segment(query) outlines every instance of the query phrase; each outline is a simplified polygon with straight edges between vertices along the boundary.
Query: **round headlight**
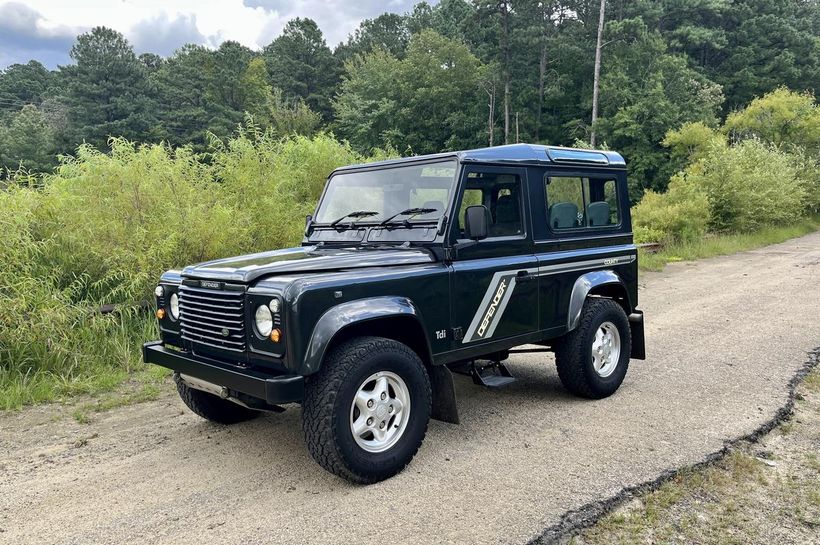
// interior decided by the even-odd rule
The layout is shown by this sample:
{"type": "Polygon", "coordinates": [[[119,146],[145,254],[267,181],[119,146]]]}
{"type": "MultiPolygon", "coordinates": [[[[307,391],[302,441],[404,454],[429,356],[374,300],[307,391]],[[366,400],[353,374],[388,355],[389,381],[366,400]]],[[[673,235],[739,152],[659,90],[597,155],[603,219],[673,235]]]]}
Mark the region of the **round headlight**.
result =
{"type": "Polygon", "coordinates": [[[169,308],[171,316],[173,320],[178,320],[180,312],[179,303],[179,299],[177,293],[173,293],[170,298],[169,304],[169,308]]]}
{"type": "Polygon", "coordinates": [[[280,300],[275,298],[270,301],[269,306],[270,310],[274,313],[276,313],[280,311],[280,300]]]}
{"type": "Polygon", "coordinates": [[[155,293],[156,297],[162,297],[164,294],[164,290],[162,286],[160,285],[158,285],[155,289],[155,293]]]}
{"type": "Polygon", "coordinates": [[[257,331],[262,337],[268,337],[273,329],[273,317],[267,305],[263,305],[258,307],[255,313],[255,323],[257,331]]]}

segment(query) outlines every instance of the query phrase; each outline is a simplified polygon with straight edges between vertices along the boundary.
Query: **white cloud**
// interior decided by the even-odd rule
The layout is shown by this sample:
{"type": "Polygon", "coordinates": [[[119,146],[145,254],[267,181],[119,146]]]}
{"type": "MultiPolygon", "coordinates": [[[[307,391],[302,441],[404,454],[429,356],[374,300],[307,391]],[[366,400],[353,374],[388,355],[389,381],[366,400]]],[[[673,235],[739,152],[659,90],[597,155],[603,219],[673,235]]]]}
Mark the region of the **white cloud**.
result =
{"type": "Polygon", "coordinates": [[[106,26],[123,33],[134,45],[137,52],[149,51],[165,55],[190,42],[216,48],[224,40],[234,40],[253,49],[261,49],[280,34],[287,21],[296,17],[313,18],[322,30],[330,48],[344,41],[363,19],[375,17],[386,11],[403,13],[411,10],[415,0],[76,0],[72,1],[28,0],[23,3],[0,1],[0,69],[13,62],[24,62],[34,57],[51,67],[68,62],[68,50],[76,35],[95,26],[106,26]]]}
{"type": "MultiPolygon", "coordinates": [[[[288,20],[298,17],[306,17],[315,20],[322,31],[329,46],[333,47],[347,38],[362,20],[375,17],[385,12],[405,13],[411,10],[416,1],[411,0],[249,0],[243,0],[246,6],[263,9],[270,15],[276,15],[276,19],[270,19],[257,41],[264,45],[268,43],[278,35],[288,20]]],[[[431,5],[438,2],[432,0],[431,5]]]]}

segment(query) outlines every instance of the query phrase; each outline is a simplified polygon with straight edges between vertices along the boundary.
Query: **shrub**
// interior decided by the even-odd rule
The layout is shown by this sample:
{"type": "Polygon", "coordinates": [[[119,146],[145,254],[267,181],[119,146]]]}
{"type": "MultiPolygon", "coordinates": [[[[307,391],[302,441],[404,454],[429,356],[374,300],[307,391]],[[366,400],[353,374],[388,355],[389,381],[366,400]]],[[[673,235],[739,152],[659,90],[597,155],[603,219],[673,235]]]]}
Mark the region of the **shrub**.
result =
{"type": "Polygon", "coordinates": [[[719,150],[715,150],[702,160],[690,165],[683,174],[689,183],[703,191],[709,201],[710,227],[716,231],[752,231],[768,225],[784,225],[795,221],[804,214],[807,196],[803,181],[799,177],[794,157],[756,140],[747,140],[737,145],[719,150]]]}
{"type": "Polygon", "coordinates": [[[0,409],[11,408],[19,404],[53,398],[64,393],[77,393],[91,390],[102,381],[121,380],[121,376],[115,377],[110,370],[115,369],[123,376],[138,360],[140,340],[153,333],[154,322],[129,311],[104,316],[90,311],[90,306],[77,303],[84,284],[84,277],[64,286],[58,286],[59,271],[46,266],[45,256],[54,251],[56,242],[53,238],[38,239],[35,235],[38,210],[42,194],[34,189],[13,185],[0,193],[0,277],[0,392],[0,409]]]}
{"type": "Polygon", "coordinates": [[[276,138],[269,134],[245,129],[235,138],[223,144],[217,142],[213,160],[215,177],[220,180],[218,199],[234,211],[231,222],[241,230],[245,239],[232,253],[240,253],[255,250],[277,248],[297,244],[302,238],[305,215],[313,212],[327,176],[336,167],[365,160],[346,144],[338,142],[332,136],[321,134],[311,138],[299,136],[283,139],[276,138]]]}
{"type": "Polygon", "coordinates": [[[736,140],[755,138],[780,146],[805,148],[809,153],[817,154],[820,149],[820,109],[816,105],[814,97],[809,93],[797,93],[782,87],[752,101],[745,109],[728,115],[723,129],[736,140]]]}
{"type": "Polygon", "coordinates": [[[129,303],[148,298],[159,273],[165,269],[230,253],[245,240],[246,234],[232,219],[235,212],[219,199],[218,186],[212,180],[211,168],[202,164],[187,147],[175,150],[159,145],[137,147],[123,139],[112,140],[110,155],[100,152],[86,145],[80,147],[76,157],[64,161],[54,174],[46,177],[37,226],[40,236],[54,241],[44,257],[49,268],[60,274],[59,285],[66,286],[82,278],[84,284],[76,299],[112,303],[129,303]]]}
{"type": "Polygon", "coordinates": [[[685,124],[676,130],[667,132],[662,144],[670,150],[671,160],[681,166],[702,159],[715,148],[722,148],[726,146],[726,139],[721,133],[701,122],[691,122],[685,124]]]}
{"type": "Polygon", "coordinates": [[[640,202],[633,208],[632,215],[636,242],[659,242],[666,243],[685,242],[697,239],[705,234],[709,220],[709,207],[706,195],[691,184],[680,174],[670,180],[669,188],[666,193],[646,192],[640,202]]]}
{"type": "MultiPolygon", "coordinates": [[[[0,409],[51,399],[66,393],[85,392],[114,385],[140,366],[140,343],[156,336],[155,320],[134,308],[134,303],[152,299],[153,287],[162,271],[210,259],[298,244],[302,237],[305,214],[312,212],[327,176],[334,167],[365,160],[331,135],[278,137],[249,125],[227,142],[215,141],[207,162],[187,148],[172,149],[162,145],[137,146],[120,138],[111,141],[111,153],[104,153],[84,144],[73,158],[66,158],[54,173],[35,182],[20,170],[0,194],[0,409]],[[120,304],[116,313],[103,315],[95,310],[106,303],[120,304]]],[[[395,153],[389,150],[378,152],[380,159],[395,153]]]]}

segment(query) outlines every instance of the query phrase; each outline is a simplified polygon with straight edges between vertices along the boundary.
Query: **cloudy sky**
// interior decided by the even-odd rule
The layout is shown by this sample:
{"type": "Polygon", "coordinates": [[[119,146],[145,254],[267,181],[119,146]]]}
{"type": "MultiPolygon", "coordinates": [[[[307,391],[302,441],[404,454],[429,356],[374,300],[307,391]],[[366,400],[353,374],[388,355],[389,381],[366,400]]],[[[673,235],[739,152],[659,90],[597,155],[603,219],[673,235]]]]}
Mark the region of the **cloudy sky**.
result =
{"type": "Polygon", "coordinates": [[[0,70],[11,64],[37,59],[50,68],[71,62],[68,53],[77,35],[95,26],[107,26],[123,33],[139,53],[149,51],[166,56],[182,45],[190,42],[216,47],[224,40],[234,40],[255,49],[265,46],[279,34],[288,20],[297,17],[309,17],[317,22],[331,47],[346,39],[362,20],[374,17],[386,11],[401,13],[410,11],[417,0],[148,0],[36,0],[14,1],[0,0],[0,70]]]}

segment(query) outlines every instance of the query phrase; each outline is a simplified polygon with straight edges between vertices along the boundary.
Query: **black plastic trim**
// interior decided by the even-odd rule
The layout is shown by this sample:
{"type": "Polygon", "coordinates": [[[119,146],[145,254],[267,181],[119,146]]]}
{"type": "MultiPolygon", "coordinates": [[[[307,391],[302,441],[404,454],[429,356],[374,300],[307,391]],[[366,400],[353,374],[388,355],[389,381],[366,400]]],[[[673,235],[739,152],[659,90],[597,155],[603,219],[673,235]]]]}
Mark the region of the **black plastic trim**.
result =
{"type": "Polygon", "coordinates": [[[630,329],[631,333],[631,353],[630,357],[633,359],[646,360],[645,349],[644,322],[643,311],[635,309],[629,316],[630,329]]]}

